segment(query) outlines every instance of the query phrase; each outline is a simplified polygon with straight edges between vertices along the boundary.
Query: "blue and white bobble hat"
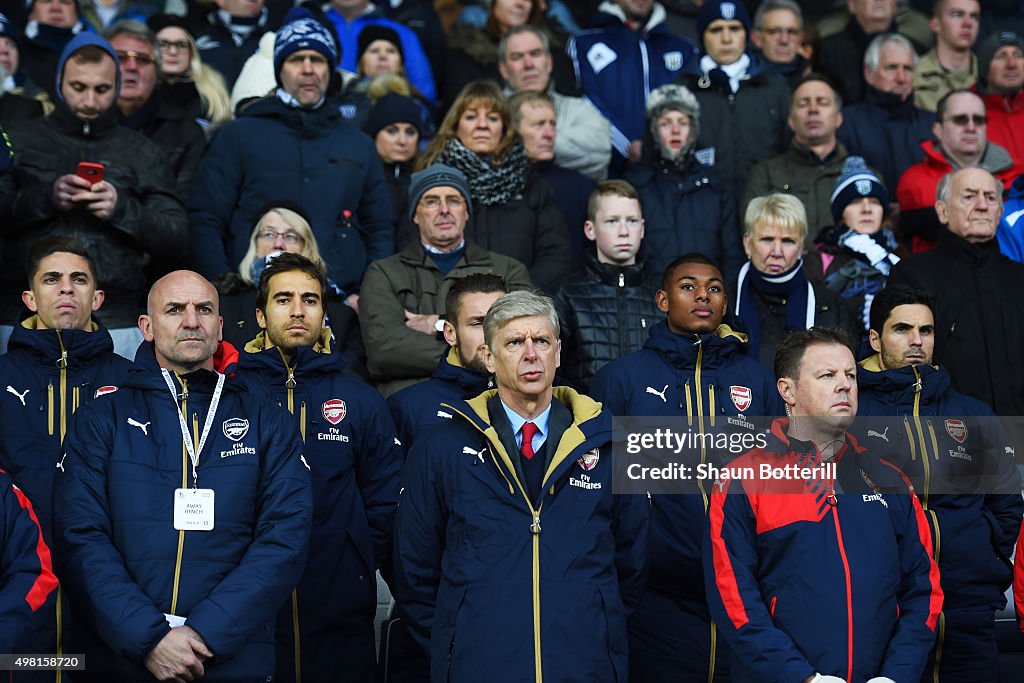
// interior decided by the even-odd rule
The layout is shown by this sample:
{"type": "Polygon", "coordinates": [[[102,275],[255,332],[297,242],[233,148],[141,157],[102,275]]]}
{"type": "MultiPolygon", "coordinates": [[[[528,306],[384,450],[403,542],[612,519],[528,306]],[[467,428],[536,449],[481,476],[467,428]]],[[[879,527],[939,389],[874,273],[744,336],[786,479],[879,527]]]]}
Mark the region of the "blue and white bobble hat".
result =
{"type": "Polygon", "coordinates": [[[274,47],[274,64],[275,76],[280,83],[280,74],[283,63],[292,54],[301,50],[313,50],[323,55],[328,61],[332,71],[337,68],[338,60],[338,48],[332,35],[323,25],[311,18],[301,18],[286,24],[276,33],[274,47]]]}
{"type": "Polygon", "coordinates": [[[850,156],[845,160],[840,177],[831,196],[831,210],[834,221],[838,225],[842,218],[842,213],[848,205],[859,197],[870,196],[876,197],[881,203],[884,211],[888,212],[888,193],[881,179],[872,171],[868,167],[862,156],[850,156]]]}

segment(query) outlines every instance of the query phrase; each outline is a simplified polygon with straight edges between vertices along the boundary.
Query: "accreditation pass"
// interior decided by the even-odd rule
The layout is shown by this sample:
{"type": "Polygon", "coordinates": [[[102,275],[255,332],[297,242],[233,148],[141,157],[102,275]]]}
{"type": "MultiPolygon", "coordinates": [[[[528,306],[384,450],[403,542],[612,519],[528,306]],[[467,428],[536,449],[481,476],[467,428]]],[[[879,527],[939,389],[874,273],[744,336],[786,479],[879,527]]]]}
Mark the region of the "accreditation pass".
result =
{"type": "Polygon", "coordinates": [[[174,494],[174,512],[173,517],[174,529],[182,531],[210,531],[214,529],[215,492],[211,489],[187,488],[177,488],[174,494]]]}

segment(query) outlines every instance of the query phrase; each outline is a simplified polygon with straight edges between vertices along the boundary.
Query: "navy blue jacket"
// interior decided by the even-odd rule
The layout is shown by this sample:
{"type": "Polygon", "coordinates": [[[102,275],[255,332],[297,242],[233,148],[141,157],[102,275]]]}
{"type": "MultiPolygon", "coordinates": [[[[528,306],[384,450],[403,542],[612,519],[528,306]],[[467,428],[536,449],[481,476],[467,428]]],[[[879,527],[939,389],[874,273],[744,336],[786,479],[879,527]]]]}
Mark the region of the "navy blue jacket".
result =
{"type": "Polygon", "coordinates": [[[301,576],[309,544],[313,510],[309,471],[302,459],[300,435],[289,415],[233,381],[226,382],[210,435],[199,457],[198,486],[215,490],[215,525],[212,531],[175,531],[173,524],[173,498],[176,489],[192,486],[191,463],[183,445],[178,410],[184,410],[192,432],[197,435],[205,421],[217,375],[202,369],[175,379],[181,401],[171,398],[149,343],[142,344],[135,365],[118,390],[79,410],[67,440],[55,491],[54,531],[59,573],[72,602],[76,636],[83,639],[68,650],[86,652],[90,674],[105,679],[148,679],[143,659],[170,630],[164,614],[183,616],[216,656],[206,667],[205,681],[264,680],[274,672],[273,627],[275,614],[301,576]]]}
{"type": "Polygon", "coordinates": [[[847,106],[843,111],[843,122],[837,131],[837,138],[846,148],[849,154],[862,156],[872,168],[878,169],[887,188],[894,194],[900,178],[905,170],[922,160],[921,144],[932,137],[931,129],[934,118],[933,113],[915,107],[913,97],[902,100],[899,95],[881,92],[867,84],[865,101],[847,106]]]}
{"type": "Polygon", "coordinates": [[[450,404],[469,399],[494,386],[491,379],[462,366],[456,349],[452,347],[440,360],[430,379],[405,388],[389,396],[387,402],[401,441],[405,449],[411,449],[415,441],[437,425],[452,419],[455,413],[441,404],[450,404]]]}
{"type": "Polygon", "coordinates": [[[259,42],[266,30],[266,16],[260,18],[250,34],[244,39],[240,45],[236,44],[232,33],[223,23],[215,7],[207,15],[208,26],[196,33],[195,38],[203,63],[215,69],[224,77],[227,88],[230,92],[247,60],[258,50],[259,42]]]}
{"type": "Polygon", "coordinates": [[[368,262],[391,255],[394,249],[394,218],[392,201],[373,142],[364,133],[344,122],[337,108],[326,104],[315,110],[291,109],[273,94],[247,106],[238,119],[219,128],[194,180],[188,205],[191,230],[190,257],[192,266],[209,279],[236,270],[248,248],[259,208],[272,198],[293,200],[305,208],[331,279],[349,293],[357,289],[368,262]]]}
{"type": "Polygon", "coordinates": [[[988,405],[953,390],[950,375],[941,366],[919,365],[883,371],[877,354],[862,361],[858,366],[859,416],[876,416],[882,419],[859,420],[860,441],[874,450],[887,449],[889,459],[910,478],[926,513],[940,570],[946,610],[957,608],[1004,608],[1004,592],[1012,580],[1012,552],[1024,511],[1020,478],[1012,456],[1013,446],[988,405]]]}
{"type": "Polygon", "coordinates": [[[554,387],[554,395],[571,413],[573,422],[559,440],[538,495],[531,500],[511,458],[489,419],[487,403],[497,390],[451,406],[456,418],[421,437],[409,453],[402,475],[403,487],[396,524],[396,599],[417,641],[430,648],[432,681],[479,681],[482,670],[494,682],[555,681],[622,681],[627,675],[626,611],[638,601],[646,546],[647,504],[641,496],[612,496],[611,418],[596,402],[567,388],[554,387]]]}
{"type": "Polygon", "coordinates": [[[719,480],[711,489],[709,509],[710,533],[703,544],[708,605],[721,634],[733,650],[732,678],[739,681],[801,681],[817,672],[855,682],[883,676],[896,681],[918,681],[932,646],[942,601],[938,567],[931,559],[931,541],[921,506],[901,471],[885,461],[869,457],[850,435],[832,461],[836,464],[835,477],[769,479],[760,476],[761,466],[815,468],[823,462],[813,443],[791,440],[786,433],[789,421],[782,417],[774,423],[766,447],[753,450],[729,463],[736,478],[719,480]]]}
{"type": "Polygon", "coordinates": [[[665,22],[666,11],[657,3],[646,25],[640,32],[626,25],[624,12],[612,2],[603,2],[592,22],[593,28],[579,32],[571,38],[566,50],[573,62],[577,80],[584,95],[611,123],[612,147],[621,157],[626,157],[626,149],[631,141],[643,139],[646,125],[646,101],[651,91],[676,79],[686,64],[697,57],[697,48],[689,41],[672,33],[665,22]]]}
{"type": "Polygon", "coordinates": [[[1021,220],[1024,215],[1024,176],[1019,176],[1007,190],[1003,216],[997,228],[997,238],[999,242],[1001,252],[1015,261],[1024,262],[1024,224],[1021,220]]]}
{"type": "Polygon", "coordinates": [[[57,583],[52,567],[50,549],[44,540],[37,516],[29,499],[11,480],[7,473],[0,469],[0,653],[38,652],[41,643],[25,637],[33,633],[30,624],[35,615],[47,607],[52,611],[57,583]]]}
{"type": "Polygon", "coordinates": [[[237,377],[251,392],[270,399],[294,414],[304,440],[303,453],[311,472],[314,511],[311,547],[305,570],[290,601],[282,607],[277,623],[278,679],[289,680],[296,674],[295,659],[298,650],[303,679],[338,668],[357,681],[356,671],[374,667],[371,628],[361,629],[368,638],[366,653],[348,653],[347,640],[359,633],[359,623],[371,627],[376,605],[376,569],[384,567],[391,553],[393,516],[397,503],[402,453],[389,412],[381,395],[363,382],[344,374],[345,360],[326,345],[324,354],[307,347],[297,348],[287,366],[279,348],[263,349],[263,332],[240,355],[237,377]],[[298,620],[299,635],[294,632],[294,619],[298,620]],[[359,654],[368,654],[369,660],[362,660],[359,654]]]}
{"type": "MultiPolygon", "coordinates": [[[[710,431],[744,427],[728,420],[737,416],[774,417],[782,412],[781,400],[772,374],[745,353],[745,337],[723,324],[716,333],[684,336],[673,333],[663,321],[652,327],[645,347],[603,367],[591,383],[591,395],[615,416],[640,416],[705,419],[702,429],[710,431]]],[[[671,595],[696,613],[706,615],[701,562],[701,537],[694,532],[706,523],[706,492],[695,485],[683,495],[654,495],[651,499],[651,534],[648,546],[649,579],[647,588],[671,595]]],[[[706,453],[703,458],[717,466],[729,459],[727,454],[706,453]]]]}

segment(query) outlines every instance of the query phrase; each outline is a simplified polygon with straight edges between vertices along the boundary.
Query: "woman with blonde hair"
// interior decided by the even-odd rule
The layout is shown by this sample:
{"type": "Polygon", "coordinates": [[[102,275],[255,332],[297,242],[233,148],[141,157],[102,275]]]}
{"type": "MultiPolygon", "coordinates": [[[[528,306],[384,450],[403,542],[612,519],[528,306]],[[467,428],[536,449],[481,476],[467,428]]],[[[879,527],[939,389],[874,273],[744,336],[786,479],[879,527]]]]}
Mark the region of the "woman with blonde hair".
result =
{"type": "Polygon", "coordinates": [[[187,30],[182,17],[166,14],[155,14],[146,21],[156,37],[156,46],[159,57],[160,74],[169,99],[176,100],[188,107],[202,127],[209,133],[210,129],[230,120],[233,116],[230,98],[224,79],[216,69],[203,63],[193,37],[187,30]]]}
{"type": "MultiPolygon", "coordinates": [[[[224,340],[240,349],[261,330],[255,318],[256,302],[256,290],[260,277],[268,262],[281,253],[298,253],[312,261],[326,272],[326,267],[305,211],[301,206],[289,200],[273,200],[258,211],[259,218],[250,236],[249,247],[239,265],[236,273],[230,273],[216,283],[220,296],[224,340]]],[[[324,293],[325,325],[331,328],[335,338],[336,347],[341,348],[351,369],[365,378],[363,349],[356,311],[346,304],[345,293],[328,279],[328,291],[324,293]]]]}
{"type": "Polygon", "coordinates": [[[421,158],[419,169],[439,162],[460,170],[467,177],[472,201],[471,218],[465,235],[483,248],[517,259],[528,268],[533,283],[549,291],[567,276],[570,266],[568,232],[550,186],[543,179],[528,174],[526,152],[512,126],[507,105],[497,85],[491,81],[473,81],[463,88],[441,123],[438,133],[421,158]]]}

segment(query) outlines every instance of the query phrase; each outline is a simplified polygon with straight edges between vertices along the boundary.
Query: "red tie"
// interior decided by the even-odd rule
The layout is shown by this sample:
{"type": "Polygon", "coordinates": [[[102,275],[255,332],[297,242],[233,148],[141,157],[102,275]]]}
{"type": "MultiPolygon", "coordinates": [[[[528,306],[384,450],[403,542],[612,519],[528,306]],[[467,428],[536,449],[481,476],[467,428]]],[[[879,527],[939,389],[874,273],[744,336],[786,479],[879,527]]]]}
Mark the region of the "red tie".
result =
{"type": "Polygon", "coordinates": [[[523,455],[530,461],[535,454],[532,442],[533,438],[539,430],[536,424],[529,422],[525,422],[521,429],[522,439],[520,450],[523,455]]]}

